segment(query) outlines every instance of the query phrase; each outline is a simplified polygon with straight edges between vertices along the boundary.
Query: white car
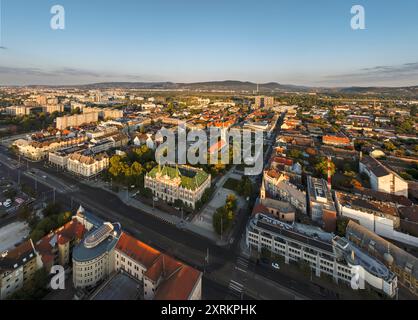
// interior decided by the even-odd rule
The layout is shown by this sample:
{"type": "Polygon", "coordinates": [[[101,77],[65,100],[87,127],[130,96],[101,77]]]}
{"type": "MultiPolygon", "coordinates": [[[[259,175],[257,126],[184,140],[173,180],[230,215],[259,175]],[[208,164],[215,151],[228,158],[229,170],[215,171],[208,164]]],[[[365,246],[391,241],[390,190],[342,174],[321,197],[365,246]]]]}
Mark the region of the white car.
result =
{"type": "Polygon", "coordinates": [[[280,267],[278,263],[272,263],[272,267],[277,270],[280,270],[280,267]]]}
{"type": "Polygon", "coordinates": [[[12,202],[10,201],[5,201],[3,204],[4,207],[9,208],[11,206],[12,202]]]}

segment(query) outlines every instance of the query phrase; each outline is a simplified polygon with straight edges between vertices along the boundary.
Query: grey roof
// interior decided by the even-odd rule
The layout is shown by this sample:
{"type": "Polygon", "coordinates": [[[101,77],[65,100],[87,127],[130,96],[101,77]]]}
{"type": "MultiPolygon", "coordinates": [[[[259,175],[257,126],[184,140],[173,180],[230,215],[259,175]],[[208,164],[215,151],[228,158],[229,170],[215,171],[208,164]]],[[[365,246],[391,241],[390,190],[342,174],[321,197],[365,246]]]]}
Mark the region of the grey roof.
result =
{"type": "Polygon", "coordinates": [[[383,177],[388,175],[391,173],[388,168],[387,168],[378,161],[375,159],[369,156],[364,156],[360,163],[362,163],[377,177],[383,177]]]}
{"type": "Polygon", "coordinates": [[[378,254],[376,257],[383,261],[385,254],[389,252],[393,258],[396,265],[401,268],[406,269],[410,269],[413,276],[418,280],[418,259],[405,251],[370,231],[366,228],[350,220],[346,230],[346,235],[349,240],[352,241],[355,239],[360,242],[360,247],[366,250],[371,246],[376,250],[378,254]]]}
{"type": "MultiPolygon", "coordinates": [[[[291,225],[286,223],[281,222],[272,217],[271,218],[266,215],[262,214],[257,214],[253,219],[253,224],[254,224],[261,229],[272,232],[275,235],[279,236],[281,235],[289,239],[294,240],[307,245],[321,249],[330,253],[334,252],[333,251],[332,242],[324,240],[321,232],[316,233],[312,230],[308,230],[309,226],[305,226],[305,229],[298,224],[291,225]]],[[[329,239],[332,240],[331,233],[329,239]]]]}
{"type": "Polygon", "coordinates": [[[140,289],[138,289],[142,287],[138,281],[131,277],[125,272],[119,272],[112,277],[103,285],[92,295],[91,300],[138,300],[140,297],[140,289]]]}
{"type": "Polygon", "coordinates": [[[393,278],[394,274],[383,264],[381,262],[370,256],[348,240],[337,236],[333,240],[345,251],[345,258],[350,264],[355,265],[359,265],[361,266],[370,273],[380,278],[388,280],[393,278]]]}
{"type": "Polygon", "coordinates": [[[93,228],[77,246],[73,250],[73,260],[80,262],[89,261],[94,259],[102,255],[103,253],[111,251],[116,245],[119,238],[121,234],[121,227],[119,223],[113,224],[114,228],[114,234],[111,235],[94,247],[92,248],[86,248],[84,240],[97,230],[97,227],[93,228]]]}

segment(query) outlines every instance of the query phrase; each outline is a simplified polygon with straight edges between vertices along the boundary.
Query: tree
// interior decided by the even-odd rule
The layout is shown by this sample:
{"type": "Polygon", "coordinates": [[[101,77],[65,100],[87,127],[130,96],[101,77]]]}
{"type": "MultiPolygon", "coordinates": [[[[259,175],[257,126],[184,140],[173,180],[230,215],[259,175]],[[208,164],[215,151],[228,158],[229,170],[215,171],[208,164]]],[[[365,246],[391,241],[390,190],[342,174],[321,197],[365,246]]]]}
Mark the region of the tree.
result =
{"type": "MultiPolygon", "coordinates": [[[[316,170],[318,174],[324,177],[327,177],[328,173],[328,159],[324,157],[320,157],[315,166],[315,170],[316,170]]],[[[335,165],[331,160],[330,162],[330,166],[331,176],[335,174],[336,169],[335,165]]]]}
{"type": "Polygon", "coordinates": [[[18,216],[21,221],[28,221],[31,216],[31,211],[28,206],[24,205],[26,206],[21,207],[18,212],[18,216]]]}
{"type": "Polygon", "coordinates": [[[67,211],[67,212],[62,213],[58,215],[57,220],[58,227],[59,226],[61,226],[65,224],[70,221],[72,217],[72,213],[67,211]]]}
{"type": "Polygon", "coordinates": [[[49,217],[54,216],[59,214],[61,210],[61,207],[59,203],[49,203],[43,211],[44,218],[45,217],[49,217]]]}
{"type": "Polygon", "coordinates": [[[45,297],[48,292],[47,286],[49,277],[48,272],[43,267],[35,272],[32,280],[25,283],[23,288],[14,293],[9,299],[12,300],[39,300],[45,297]]]}
{"type": "Polygon", "coordinates": [[[290,149],[289,156],[290,157],[295,159],[299,159],[302,158],[302,152],[296,149],[292,149],[291,151],[290,149]]]}
{"type": "Polygon", "coordinates": [[[339,216],[337,219],[336,223],[337,227],[337,235],[344,237],[346,233],[346,229],[348,224],[350,220],[350,219],[347,218],[342,216],[339,216]]]}
{"type": "Polygon", "coordinates": [[[396,150],[396,146],[390,141],[386,141],[386,143],[385,141],[383,145],[384,149],[385,149],[391,152],[395,150],[396,150]]]}
{"type": "Polygon", "coordinates": [[[17,195],[17,190],[13,188],[11,188],[7,189],[4,193],[5,197],[14,200],[14,199],[17,195]]]}

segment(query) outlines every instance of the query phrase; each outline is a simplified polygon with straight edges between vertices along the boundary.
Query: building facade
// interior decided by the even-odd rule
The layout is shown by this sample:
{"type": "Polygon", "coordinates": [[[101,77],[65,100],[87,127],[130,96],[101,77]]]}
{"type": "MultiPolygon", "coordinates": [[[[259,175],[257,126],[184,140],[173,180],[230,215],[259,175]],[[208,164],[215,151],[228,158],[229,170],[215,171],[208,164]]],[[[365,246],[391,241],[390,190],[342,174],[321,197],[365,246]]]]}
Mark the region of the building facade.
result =
{"type": "Polygon", "coordinates": [[[365,173],[369,177],[370,181],[371,188],[374,190],[408,197],[408,183],[396,173],[389,169],[376,159],[369,156],[364,156],[360,161],[359,165],[359,169],[360,173],[365,173]]]}
{"type": "Polygon", "coordinates": [[[369,256],[344,238],[335,237],[331,234],[325,233],[311,227],[297,224],[291,225],[283,223],[271,216],[263,214],[256,214],[247,225],[246,236],[246,244],[252,254],[261,254],[263,248],[273,254],[284,258],[285,263],[290,263],[290,261],[307,263],[310,267],[312,273],[319,277],[324,274],[332,277],[336,283],[342,282],[350,285],[355,272],[359,272],[364,284],[390,297],[395,297],[397,290],[397,277],[380,262],[369,256]]]}
{"type": "Polygon", "coordinates": [[[95,176],[104,170],[108,168],[109,164],[109,157],[104,153],[99,154],[73,153],[68,157],[67,164],[67,169],[76,175],[81,176],[85,178],[90,178],[95,176]]]}
{"type": "Polygon", "coordinates": [[[180,199],[183,204],[195,209],[196,202],[200,200],[206,190],[211,187],[211,175],[200,169],[187,166],[180,166],[176,167],[166,166],[162,168],[158,166],[146,174],[144,181],[145,188],[150,189],[153,193],[153,195],[169,203],[173,203],[180,199]]]}
{"type": "Polygon", "coordinates": [[[70,116],[57,117],[56,120],[56,128],[60,130],[63,130],[70,127],[76,127],[81,125],[91,123],[98,122],[98,118],[99,116],[98,112],[91,112],[89,113],[77,114],[70,116]]]}

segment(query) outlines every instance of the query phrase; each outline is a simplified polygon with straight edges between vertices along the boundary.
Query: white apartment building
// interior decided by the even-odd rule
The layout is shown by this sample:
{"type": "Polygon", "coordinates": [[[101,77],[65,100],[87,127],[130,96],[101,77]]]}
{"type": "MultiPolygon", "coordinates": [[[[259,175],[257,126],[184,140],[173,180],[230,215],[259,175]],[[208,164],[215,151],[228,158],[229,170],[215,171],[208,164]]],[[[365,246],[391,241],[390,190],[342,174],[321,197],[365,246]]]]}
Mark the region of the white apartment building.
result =
{"type": "Polygon", "coordinates": [[[342,282],[350,285],[355,270],[357,270],[365,284],[376,290],[385,294],[390,297],[395,297],[397,289],[397,277],[381,263],[368,255],[344,238],[336,237],[330,234],[309,226],[296,224],[290,225],[264,214],[256,214],[247,225],[246,236],[246,244],[252,253],[261,253],[262,247],[276,255],[284,257],[285,263],[303,261],[311,267],[312,273],[319,277],[323,274],[331,276],[337,283],[342,282]]]}
{"type": "Polygon", "coordinates": [[[115,269],[114,264],[114,249],[121,233],[121,229],[120,224],[103,223],[101,226],[95,229],[86,236],[86,238],[73,249],[73,283],[75,288],[90,288],[94,287],[102,280],[107,278],[115,269]]]}
{"type": "Polygon", "coordinates": [[[32,112],[30,111],[34,108],[31,106],[9,106],[11,107],[6,107],[6,113],[13,116],[19,116],[28,115],[32,112]]]}
{"type": "Polygon", "coordinates": [[[403,196],[408,197],[408,183],[396,173],[389,169],[376,159],[369,156],[364,156],[360,161],[359,165],[359,169],[360,173],[365,173],[369,177],[370,181],[371,188],[374,190],[403,196]]]}
{"type": "Polygon", "coordinates": [[[123,117],[123,110],[111,108],[106,108],[90,107],[86,107],[83,109],[83,113],[98,113],[99,117],[103,118],[104,119],[118,119],[123,117]]]}
{"type": "Polygon", "coordinates": [[[371,200],[367,197],[363,198],[361,196],[349,194],[341,192],[335,192],[335,202],[339,215],[352,219],[357,223],[380,236],[413,246],[418,248],[418,238],[407,234],[400,231],[400,218],[396,206],[390,203],[371,200]]]}
{"type": "Polygon", "coordinates": [[[109,166],[109,157],[105,153],[93,155],[90,155],[86,153],[73,153],[68,157],[67,162],[67,167],[68,171],[85,178],[90,178],[98,174],[109,166]]]}
{"type": "Polygon", "coordinates": [[[75,288],[93,288],[116,272],[125,272],[135,279],[142,288],[143,298],[147,300],[200,300],[202,292],[202,276],[201,272],[166,255],[151,247],[122,231],[119,223],[112,224],[100,221],[92,215],[87,215],[81,206],[77,214],[77,218],[89,231],[83,241],[78,244],[73,250],[73,281],[75,288]]]}
{"type": "Polygon", "coordinates": [[[77,115],[58,117],[56,119],[56,128],[60,130],[63,130],[69,127],[74,127],[79,126],[83,124],[98,122],[98,118],[99,116],[98,112],[89,112],[91,113],[75,114],[77,115]]]}

